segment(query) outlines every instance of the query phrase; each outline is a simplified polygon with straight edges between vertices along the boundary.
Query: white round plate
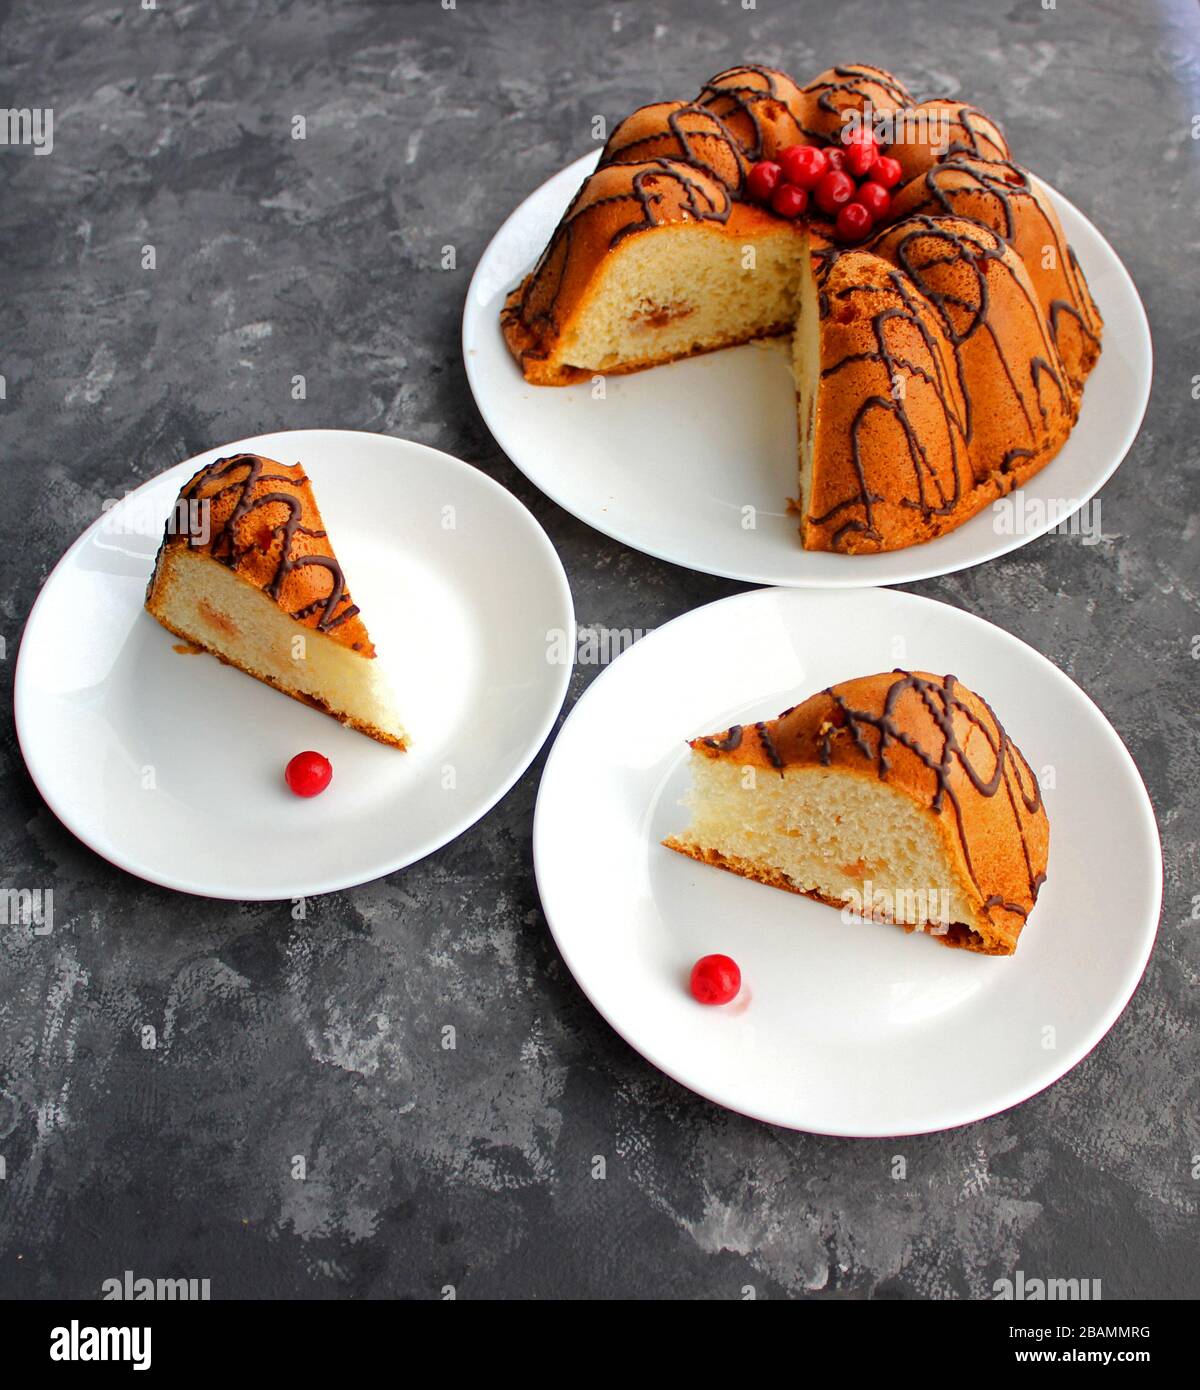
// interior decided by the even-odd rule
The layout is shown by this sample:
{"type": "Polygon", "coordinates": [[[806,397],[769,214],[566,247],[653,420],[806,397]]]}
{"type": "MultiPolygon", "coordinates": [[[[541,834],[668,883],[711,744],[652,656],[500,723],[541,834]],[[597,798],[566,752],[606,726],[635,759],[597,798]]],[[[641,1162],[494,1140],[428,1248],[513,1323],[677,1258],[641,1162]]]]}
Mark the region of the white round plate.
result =
{"type": "Polygon", "coordinates": [[[607,377],[603,399],[594,399],[590,382],[560,389],[526,384],[502,337],[498,320],[505,296],[531,268],[598,154],[587,155],[561,171],[523,202],[496,233],[475,271],[464,311],[463,352],[472,392],[488,427],[512,461],[551,499],[598,530],[653,556],[701,571],[750,582],[822,588],[888,585],[954,572],[1016,549],[1067,518],[1098,490],[1118,466],[1136,436],[1148,401],[1151,373],[1151,344],[1145,313],[1134,284],[1111,246],[1072,204],[1047,187],[1105,320],[1103,352],[1086,386],[1080,419],[1060,454],[1022,489],[1026,505],[1017,527],[987,508],[960,528],[927,544],[885,554],[854,556],[802,550],[796,518],[785,511],[785,498],[795,495],[797,446],[790,344],[783,340],[754,343],[630,375],[607,377]],[[742,526],[745,507],[755,508],[755,529],[742,526]]]}
{"type": "Polygon", "coordinates": [[[1142,976],[1159,920],[1162,871],[1156,823],[1136,766],[1104,716],[1067,676],[1029,647],[985,621],[929,599],[884,589],[815,593],[769,588],[733,596],[684,615],[631,646],[586,691],[561,729],[543,773],[534,823],[534,859],[543,907],[561,953],[585,993],[616,1031],[664,1073],[720,1105],[773,1124],[827,1134],[874,1137],[934,1131],[978,1120],[1031,1097],[1077,1064],[1112,1027],[1142,976]],[[934,938],[883,924],[844,920],[838,910],[698,863],[661,846],[661,839],[686,827],[687,738],[764,718],[835,682],[899,666],[954,674],[986,697],[1043,782],[1051,832],[1048,877],[1013,958],[996,958],[946,948],[934,938]],[[743,971],[743,993],[727,1007],[705,1007],[691,1000],[686,981],[694,960],[712,951],[733,955],[743,971]]]}
{"type": "Polygon", "coordinates": [[[458,836],[489,810],[527,768],[551,729],[565,695],[571,664],[547,660],[549,633],[563,631],[563,651],[574,652],[574,610],[564,570],[545,533],[521,503],[482,472],[442,452],[390,437],[342,430],[306,430],[263,435],[218,448],[173,467],[122,499],[76,541],[47,580],[27,623],[15,677],[16,724],[22,752],[37,787],[60,820],[92,849],[129,872],[171,888],[218,898],[273,900],[323,893],[363,883],[412,863],[458,836]],[[205,654],[189,655],[141,606],[163,527],[183,481],[217,457],[245,450],[305,465],[340,561],[392,683],[413,746],[404,754],[349,729],[205,654]],[[319,798],[300,800],[285,788],[282,771],[292,755],[311,747],[333,762],[334,780],[319,798]]]}

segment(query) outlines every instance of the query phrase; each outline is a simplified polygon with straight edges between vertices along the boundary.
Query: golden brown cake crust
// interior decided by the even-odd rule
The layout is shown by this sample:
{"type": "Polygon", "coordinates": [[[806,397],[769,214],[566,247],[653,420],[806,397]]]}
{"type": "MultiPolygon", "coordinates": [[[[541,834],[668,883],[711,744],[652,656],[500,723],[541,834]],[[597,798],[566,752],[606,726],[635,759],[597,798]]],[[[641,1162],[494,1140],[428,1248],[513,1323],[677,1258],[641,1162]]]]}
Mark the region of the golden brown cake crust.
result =
{"type": "Polygon", "coordinates": [[[822,320],[820,367],[823,390],[816,422],[814,474],[803,529],[806,548],[857,553],[891,550],[926,541],[956,527],[1042,469],[1059,451],[1078,415],[1081,394],[1062,363],[1030,277],[1011,245],[983,224],[959,218],[916,215],[883,230],[863,248],[824,257],[817,274],[822,320]]]}
{"type": "MultiPolygon", "coordinates": [[[[1049,845],[1049,825],[1036,776],[985,700],[956,681],[922,672],[893,671],[839,683],[784,712],[776,719],[692,740],[690,747],[699,755],[782,774],[799,767],[833,768],[855,776],[884,779],[938,819],[945,846],[960,880],[972,889],[978,914],[990,923],[991,939],[981,945],[992,953],[1010,955],[1045,879],[1049,845]]],[[[950,935],[948,945],[971,945],[950,935]]]]}
{"type": "Polygon", "coordinates": [[[1009,244],[1029,276],[1072,389],[1079,393],[1099,354],[1103,322],[1054,210],[1038,184],[1019,166],[996,155],[988,161],[959,155],[935,164],[900,190],[892,208],[898,221],[920,214],[964,219],[982,224],[1009,244]]]}
{"type": "Polygon", "coordinates": [[[903,184],[917,178],[942,161],[963,158],[985,161],[1010,161],[1011,152],[1001,129],[990,117],[975,107],[956,99],[936,98],[917,103],[905,112],[907,119],[896,140],[888,144],[888,153],[901,164],[903,184]]]}
{"type": "Polygon", "coordinates": [[[298,624],[318,631],[369,659],[376,654],[330,543],[310,485],[301,465],[286,465],[258,455],[242,454],[219,459],[197,472],[182,489],[167,527],[147,595],[148,601],[157,585],[165,554],[179,546],[208,555],[263,592],[298,624]]]}

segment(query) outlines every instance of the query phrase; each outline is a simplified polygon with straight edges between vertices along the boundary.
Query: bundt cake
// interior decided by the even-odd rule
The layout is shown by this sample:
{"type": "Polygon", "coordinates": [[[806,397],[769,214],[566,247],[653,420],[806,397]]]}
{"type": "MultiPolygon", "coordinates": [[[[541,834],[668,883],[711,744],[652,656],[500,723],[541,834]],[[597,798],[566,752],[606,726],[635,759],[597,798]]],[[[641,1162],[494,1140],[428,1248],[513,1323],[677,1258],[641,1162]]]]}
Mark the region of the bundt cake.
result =
{"type": "Polygon", "coordinates": [[[898,670],[841,682],[768,721],[692,740],[691,826],[663,844],[699,861],[872,918],[928,932],[947,945],[992,955],[1011,955],[1045,879],[1050,831],[1037,779],[985,700],[946,676],[898,670]]]}
{"type": "Polygon", "coordinates": [[[1014,163],[1000,127],[971,105],[939,99],[917,103],[890,73],[864,64],[831,69],[803,88],[775,69],[747,64],[714,77],[692,102],[660,102],[641,108],[617,126],[530,275],[508,296],[500,318],[507,343],[531,384],[564,385],[602,373],[629,372],[760,337],[792,332],[800,443],[797,509],[805,548],[856,553],[896,549],[925,541],[954,528],[1040,470],[1059,450],[1078,416],[1084,380],[1099,356],[1101,319],[1054,211],[1040,188],[1014,163]],[[814,145],[839,170],[850,142],[867,138],[888,168],[858,244],[846,236],[841,218],[804,193],[781,213],[757,196],[759,174],[798,145],[814,145]]]}
{"type": "Polygon", "coordinates": [[[168,522],[147,592],[146,608],[166,629],[277,689],[388,745],[404,750],[408,740],[375,657],[375,650],[326,533],[309,481],[300,465],[286,465],[250,453],[219,459],[199,471],[183,487],[168,522]]]}

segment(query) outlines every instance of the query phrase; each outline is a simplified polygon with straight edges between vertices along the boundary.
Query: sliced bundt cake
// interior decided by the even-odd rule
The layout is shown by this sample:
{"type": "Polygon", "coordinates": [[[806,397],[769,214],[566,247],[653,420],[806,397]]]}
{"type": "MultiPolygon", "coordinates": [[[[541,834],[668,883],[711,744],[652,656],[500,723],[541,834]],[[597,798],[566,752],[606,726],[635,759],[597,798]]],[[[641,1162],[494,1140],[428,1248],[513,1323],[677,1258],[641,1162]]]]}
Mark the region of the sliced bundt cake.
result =
{"type": "Polygon", "coordinates": [[[792,331],[799,417],[798,513],[805,548],[857,552],[897,549],[942,535],[1038,471],[1058,452],[1077,418],[1083,384],[1099,353],[1101,320],[1056,215],[1037,183],[1015,164],[999,127],[972,105],[940,99],[917,104],[893,75],[863,64],[831,69],[803,88],[778,70],[746,64],[707,82],[694,102],[655,102],[620,122],[530,275],[509,295],[502,313],[503,334],[529,382],[561,386],[600,373],[628,372],[759,337],[792,331]],[[786,216],[754,194],[756,173],[800,144],[843,154],[855,131],[867,131],[890,167],[889,193],[875,191],[879,216],[867,237],[852,245],[829,210],[801,196],[786,216]]]}

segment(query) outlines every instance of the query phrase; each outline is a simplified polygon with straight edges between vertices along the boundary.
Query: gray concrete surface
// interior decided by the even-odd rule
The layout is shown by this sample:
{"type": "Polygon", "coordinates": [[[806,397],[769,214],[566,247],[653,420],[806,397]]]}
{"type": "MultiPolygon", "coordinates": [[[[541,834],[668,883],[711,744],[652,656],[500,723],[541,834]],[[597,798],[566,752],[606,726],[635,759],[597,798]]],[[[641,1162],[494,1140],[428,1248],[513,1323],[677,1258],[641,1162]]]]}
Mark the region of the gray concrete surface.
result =
{"type": "MultiPolygon", "coordinates": [[[[1101,1278],[1105,1297],[1196,1295],[1200,1133],[1195,988],[1200,972],[1197,841],[1198,428],[1200,212],[1194,113],[1200,110],[1200,23],[1193,3],[973,0],[955,5],[658,0],[654,3],[242,3],[1,0],[0,85],[4,103],[55,110],[53,155],[0,148],[1,615],[6,699],[24,621],[48,570],[106,499],[208,446],[276,427],[347,426],[413,437],[476,462],[530,505],[564,556],[582,623],[649,628],[740,586],[656,562],[606,539],[543,499],[501,454],[472,406],[459,355],[459,320],[469,272],[497,224],[526,192],[589,146],[592,115],[616,118],[653,96],[688,95],[714,70],[753,56],[807,76],[836,61],[877,61],[922,91],[963,92],[1001,118],[1017,151],[1104,229],[1142,289],[1158,351],[1152,403],[1137,444],[1103,493],[1104,544],[1054,534],[988,566],[912,587],[995,620],[1065,668],[1109,715],[1142,768],[1163,830],[1167,892],[1160,937],[1142,988],[1107,1040],[1065,1080],[1017,1110],[952,1133],[898,1142],[848,1142],[780,1132],[718,1110],[659,1075],[604,1025],[568,975],[547,934],[530,871],[530,819],[542,758],[490,816],[455,843],[394,878],[321,900],[301,925],[284,906],[203,902],[146,886],[99,860],[61,827],[30,784],[6,713],[2,836],[5,885],[53,885],[60,922],[51,938],[0,928],[0,1295],[92,1297],[119,1274],[210,1278],[213,1296],[477,1296],[782,1297],[980,1297],[1011,1273],[1101,1278]],[[457,1053],[436,1046],[441,1021],[458,1026],[457,1053]],[[458,271],[438,267],[443,244],[458,247],[458,271]],[[294,372],[307,373],[308,400],[289,397],[294,372]],[[907,1156],[909,1179],[891,1181],[893,1154],[907,1156]],[[292,1178],[293,1154],[307,1155],[308,1179],[292,1178]],[[138,260],[145,243],[158,251],[153,275],[138,260]]],[[[595,673],[576,671],[568,705],[595,673]]]]}

